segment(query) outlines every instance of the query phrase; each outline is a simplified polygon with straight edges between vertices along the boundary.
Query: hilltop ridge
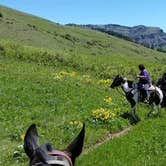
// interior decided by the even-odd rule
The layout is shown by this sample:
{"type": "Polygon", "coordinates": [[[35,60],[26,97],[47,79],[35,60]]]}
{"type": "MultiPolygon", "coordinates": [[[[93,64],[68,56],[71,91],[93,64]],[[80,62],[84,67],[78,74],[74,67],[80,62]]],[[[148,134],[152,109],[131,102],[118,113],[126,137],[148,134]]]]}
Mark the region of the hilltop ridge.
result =
{"type": "MultiPolygon", "coordinates": [[[[157,27],[153,27],[141,25],[131,27],[114,24],[96,25],[89,24],[87,25],[81,25],[79,26],[85,27],[107,33],[111,35],[113,35],[129,40],[139,43],[147,47],[154,48],[165,48],[166,46],[166,34],[161,28],[157,27]]],[[[67,24],[71,26],[75,24],[67,24]]]]}

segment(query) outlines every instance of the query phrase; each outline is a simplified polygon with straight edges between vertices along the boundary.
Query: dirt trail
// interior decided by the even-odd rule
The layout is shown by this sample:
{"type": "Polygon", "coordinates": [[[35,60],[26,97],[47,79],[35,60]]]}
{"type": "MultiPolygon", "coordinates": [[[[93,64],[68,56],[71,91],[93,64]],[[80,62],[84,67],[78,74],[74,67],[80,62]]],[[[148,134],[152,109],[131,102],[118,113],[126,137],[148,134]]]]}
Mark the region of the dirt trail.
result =
{"type": "Polygon", "coordinates": [[[130,130],[131,130],[132,126],[128,126],[130,127],[125,128],[122,130],[118,132],[114,133],[109,133],[103,141],[98,142],[94,145],[92,145],[94,146],[90,148],[85,150],[83,153],[86,154],[90,152],[91,150],[96,149],[96,148],[110,140],[115,139],[113,138],[119,137],[130,130]]]}

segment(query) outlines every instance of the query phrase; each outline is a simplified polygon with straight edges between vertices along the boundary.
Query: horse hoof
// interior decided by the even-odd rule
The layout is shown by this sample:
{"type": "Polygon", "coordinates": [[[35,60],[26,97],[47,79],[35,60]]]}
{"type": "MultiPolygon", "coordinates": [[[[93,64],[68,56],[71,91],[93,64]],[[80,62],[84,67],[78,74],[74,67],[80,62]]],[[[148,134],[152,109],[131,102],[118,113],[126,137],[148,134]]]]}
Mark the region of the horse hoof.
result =
{"type": "Polygon", "coordinates": [[[139,121],[136,121],[132,124],[136,125],[139,121]]]}

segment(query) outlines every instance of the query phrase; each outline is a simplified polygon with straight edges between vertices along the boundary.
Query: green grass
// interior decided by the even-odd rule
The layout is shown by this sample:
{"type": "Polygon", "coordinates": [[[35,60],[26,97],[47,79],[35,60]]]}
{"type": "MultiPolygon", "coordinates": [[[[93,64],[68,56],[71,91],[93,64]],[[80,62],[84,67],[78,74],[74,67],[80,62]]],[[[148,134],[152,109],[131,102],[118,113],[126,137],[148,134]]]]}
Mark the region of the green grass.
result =
{"type": "MultiPolygon", "coordinates": [[[[70,121],[82,121],[86,122],[86,139],[85,148],[93,146],[97,140],[102,140],[108,131],[114,130],[103,124],[97,124],[97,126],[90,120],[92,110],[102,107],[110,107],[104,103],[104,98],[110,95],[108,87],[98,83],[99,79],[94,78],[90,76],[90,80],[86,80],[79,72],[74,78],[70,77],[66,77],[61,80],[55,80],[55,75],[64,69],[50,67],[24,62],[6,59],[2,58],[0,62],[1,70],[0,82],[1,84],[1,93],[0,100],[1,104],[0,109],[1,124],[0,130],[2,131],[0,136],[1,148],[0,152],[2,155],[1,162],[4,163],[14,164],[18,160],[19,156],[13,159],[12,157],[17,148],[18,145],[22,144],[21,135],[24,134],[28,126],[32,123],[36,123],[39,128],[42,143],[45,140],[50,140],[61,149],[70,142],[79,131],[80,127],[70,125],[70,121]],[[5,148],[5,154],[3,152],[5,148]]],[[[124,127],[129,123],[125,120],[119,119],[119,124],[114,126],[117,130],[119,126],[124,127]]],[[[25,162],[25,157],[22,152],[20,155],[24,157],[19,160],[25,162]]],[[[116,104],[114,107],[118,107],[116,104]]]]}
{"type": "MultiPolygon", "coordinates": [[[[5,165],[26,165],[28,161],[21,146],[23,142],[21,137],[31,123],[36,123],[39,131],[41,143],[47,142],[49,139],[57,148],[63,148],[67,146],[78,133],[81,130],[80,121],[86,123],[86,134],[84,150],[91,148],[98,142],[103,141],[107,137],[108,133],[118,131],[129,125],[129,121],[121,118],[119,114],[129,111],[129,105],[124,96],[116,91],[109,88],[109,83],[101,83],[103,80],[112,79],[115,75],[120,74],[134,80],[138,70],[137,66],[141,63],[145,64],[149,72],[152,79],[156,81],[166,69],[165,64],[166,58],[166,54],[155,51],[130,42],[129,42],[91,30],[64,26],[36,17],[0,6],[0,11],[3,17],[0,17],[0,78],[0,158],[0,164],[5,165]],[[103,108],[115,113],[116,116],[108,121],[96,119],[92,114],[92,110],[103,108]],[[104,101],[109,96],[113,99],[110,104],[104,101]]],[[[130,133],[107,143],[87,154],[83,154],[75,165],[98,165],[162,165],[165,161],[165,120],[166,118],[164,110],[162,110],[162,118],[146,118],[149,107],[142,105],[137,105],[137,112],[142,121],[136,126],[134,126],[130,133]]]]}
{"type": "MultiPolygon", "coordinates": [[[[109,84],[101,83],[100,84],[101,78],[98,72],[102,72],[102,68],[98,67],[95,71],[92,67],[87,70],[83,67],[91,66],[91,59],[84,62],[88,65],[77,65],[73,67],[71,64],[80,64],[79,59],[72,59],[73,61],[66,60],[65,64],[55,58],[52,59],[47,57],[52,55],[57,56],[52,51],[19,45],[12,42],[1,41],[1,48],[2,46],[0,65],[0,80],[1,88],[0,103],[1,130],[0,141],[0,152],[2,155],[0,159],[1,163],[8,165],[23,165],[28,161],[21,147],[22,142],[21,135],[24,134],[28,126],[32,123],[36,123],[39,129],[41,141],[43,143],[49,140],[55,145],[60,148],[64,148],[76,135],[80,131],[80,126],[70,124],[74,121],[80,122],[79,121],[86,123],[86,136],[84,149],[92,148],[96,143],[105,139],[108,133],[120,130],[129,125],[129,121],[121,118],[119,113],[125,112],[129,110],[129,105],[124,97],[114,90],[109,89],[109,84]],[[92,110],[100,108],[106,108],[112,111],[117,110],[115,120],[108,123],[92,120],[92,110]],[[108,96],[111,96],[113,100],[111,104],[104,103],[104,99],[108,96]],[[60,77],[60,73],[67,73],[60,77]],[[46,56],[42,56],[44,51],[46,56]]],[[[79,165],[92,165],[91,160],[100,164],[101,160],[94,159],[94,154],[90,152],[89,155],[85,155],[78,161],[79,165]],[[87,159],[85,158],[92,154],[92,158],[87,159]]],[[[138,114],[143,121],[138,125],[143,127],[147,122],[145,119],[148,108],[141,105],[138,108],[138,114]]],[[[118,61],[111,67],[116,68],[120,64],[123,69],[125,62],[117,56],[118,61]]],[[[130,140],[126,146],[123,142],[118,145],[116,144],[113,146],[125,148],[128,147],[130,152],[130,140]]],[[[128,159],[123,156],[117,162],[124,162],[123,159],[128,163],[128,159]]],[[[133,135],[132,132],[128,139],[137,139],[137,135],[133,135]]],[[[109,151],[104,147],[99,153],[104,155],[105,151],[109,151]]],[[[133,60],[128,59],[128,65],[132,65],[134,64],[133,60]]],[[[109,77],[114,75],[116,70],[110,72],[109,77]]],[[[132,131],[136,132],[140,130],[135,127],[132,131]]],[[[164,66],[155,65],[162,69],[164,71],[164,66]]],[[[112,163],[112,159],[104,161],[105,162],[112,163]]],[[[130,75],[131,78],[135,71],[136,73],[136,68],[130,75]]],[[[116,159],[115,158],[112,165],[116,165],[116,159]]],[[[100,63],[96,60],[96,68],[100,63]]],[[[110,151],[116,155],[118,152],[114,152],[110,151]]],[[[136,151],[137,147],[131,151],[136,151]]],[[[154,163],[151,159],[149,162],[154,163]]],[[[153,66],[149,65],[153,70],[153,66]]],[[[158,129],[155,133],[159,133],[158,129]]],[[[144,136],[143,132],[140,136],[144,136]]],[[[144,161],[139,159],[141,163],[144,161]]]]}
{"type": "Polygon", "coordinates": [[[153,118],[147,119],[141,122],[136,126],[134,126],[130,132],[125,134],[119,138],[117,138],[102,145],[98,148],[81,157],[77,162],[78,166],[82,166],[86,165],[87,166],[96,165],[100,166],[105,165],[114,165],[119,166],[123,165],[124,166],[132,165],[140,166],[144,165],[151,166],[164,166],[166,161],[166,142],[165,138],[166,132],[165,117],[166,119],[165,112],[162,113],[162,118],[153,118]]]}

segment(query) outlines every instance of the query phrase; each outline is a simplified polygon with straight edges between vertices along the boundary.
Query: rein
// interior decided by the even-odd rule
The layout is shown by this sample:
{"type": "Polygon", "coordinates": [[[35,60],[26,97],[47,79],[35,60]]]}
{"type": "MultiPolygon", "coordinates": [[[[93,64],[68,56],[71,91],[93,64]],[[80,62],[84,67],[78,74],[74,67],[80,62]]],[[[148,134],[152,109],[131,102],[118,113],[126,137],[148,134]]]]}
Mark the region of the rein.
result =
{"type": "Polygon", "coordinates": [[[54,151],[48,152],[48,155],[57,156],[62,156],[66,158],[69,162],[70,166],[73,166],[72,161],[71,159],[67,153],[68,152],[65,152],[57,150],[52,150],[54,151]]]}

